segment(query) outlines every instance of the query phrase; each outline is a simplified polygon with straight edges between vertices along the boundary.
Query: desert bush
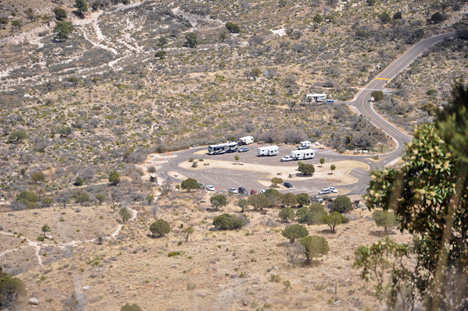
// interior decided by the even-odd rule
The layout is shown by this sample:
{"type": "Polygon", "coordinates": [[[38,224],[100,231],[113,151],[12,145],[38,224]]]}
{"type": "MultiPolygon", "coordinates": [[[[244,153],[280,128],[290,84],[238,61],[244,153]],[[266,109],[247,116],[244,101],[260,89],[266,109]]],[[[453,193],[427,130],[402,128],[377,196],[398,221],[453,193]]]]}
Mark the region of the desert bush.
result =
{"type": "Polygon", "coordinates": [[[383,97],[383,92],[381,91],[373,91],[371,94],[371,96],[375,99],[373,100],[378,101],[383,100],[384,96],[383,97]]]}
{"type": "Polygon", "coordinates": [[[353,209],[351,201],[347,196],[340,195],[335,199],[331,205],[330,210],[332,212],[336,211],[340,213],[343,213],[348,211],[352,211],[353,209]]]}
{"type": "Polygon", "coordinates": [[[271,181],[273,187],[277,187],[279,183],[280,184],[283,183],[283,179],[278,177],[273,177],[271,181]]]}
{"type": "Polygon", "coordinates": [[[373,213],[373,217],[375,222],[378,227],[383,227],[385,232],[386,233],[394,227],[398,225],[398,222],[394,213],[392,212],[385,211],[381,210],[375,210],[373,213]]]}
{"type": "Polygon", "coordinates": [[[261,194],[257,194],[249,196],[248,200],[248,204],[252,206],[253,206],[254,210],[260,209],[261,210],[270,206],[270,201],[266,195],[262,193],[261,194]]]}
{"type": "Polygon", "coordinates": [[[227,202],[227,198],[223,195],[217,195],[210,197],[210,202],[214,208],[215,207],[217,210],[219,207],[226,206],[227,202]]]}
{"type": "Polygon", "coordinates": [[[289,207],[297,205],[297,196],[293,193],[287,193],[282,196],[282,204],[287,207],[289,207]]]}
{"type": "Polygon", "coordinates": [[[298,170],[306,176],[308,176],[314,174],[315,170],[315,168],[313,164],[306,164],[299,162],[298,169],[298,170]]]}
{"type": "Polygon", "coordinates": [[[282,235],[286,238],[292,243],[297,239],[303,238],[307,236],[309,234],[307,229],[303,226],[298,224],[288,226],[282,231],[282,235]]]}
{"type": "Polygon", "coordinates": [[[172,230],[169,223],[162,219],[158,219],[157,221],[153,222],[150,226],[150,230],[154,238],[155,234],[160,235],[158,236],[163,237],[172,230]]]}
{"type": "Polygon", "coordinates": [[[281,209],[279,213],[278,212],[278,216],[282,221],[286,222],[290,222],[289,221],[294,219],[295,215],[294,210],[290,207],[286,207],[282,209],[281,209]]]}
{"type": "Polygon", "coordinates": [[[327,241],[325,238],[318,236],[308,236],[301,239],[300,242],[304,249],[304,253],[307,259],[307,263],[309,263],[315,258],[317,258],[327,254],[329,250],[329,246],[327,241]]]}
{"type": "Polygon", "coordinates": [[[190,190],[198,189],[200,187],[198,184],[197,180],[196,180],[192,178],[187,178],[186,180],[182,181],[181,186],[181,188],[189,191],[190,193],[190,190]]]}
{"type": "Polygon", "coordinates": [[[226,213],[219,216],[216,216],[213,220],[213,225],[217,228],[221,230],[230,230],[239,229],[246,225],[248,222],[247,218],[243,215],[234,215],[226,214],[226,213]]]}
{"type": "Polygon", "coordinates": [[[240,27],[238,25],[231,22],[227,22],[225,25],[225,26],[230,33],[240,33],[240,27]]]}
{"type": "Polygon", "coordinates": [[[322,220],[324,215],[328,214],[327,213],[324,209],[324,207],[319,203],[313,203],[309,208],[307,207],[303,207],[299,209],[296,213],[296,216],[299,223],[304,223],[310,225],[316,225],[321,224],[324,222],[322,220]]]}
{"type": "Polygon", "coordinates": [[[123,306],[122,306],[120,310],[123,311],[142,311],[142,309],[136,304],[129,305],[131,304],[128,303],[123,306]]]}
{"type": "Polygon", "coordinates": [[[19,296],[24,296],[27,294],[24,282],[19,279],[9,276],[0,266],[0,306],[3,310],[3,307],[8,308],[6,309],[12,308],[12,310],[16,310],[16,303],[19,296]]]}

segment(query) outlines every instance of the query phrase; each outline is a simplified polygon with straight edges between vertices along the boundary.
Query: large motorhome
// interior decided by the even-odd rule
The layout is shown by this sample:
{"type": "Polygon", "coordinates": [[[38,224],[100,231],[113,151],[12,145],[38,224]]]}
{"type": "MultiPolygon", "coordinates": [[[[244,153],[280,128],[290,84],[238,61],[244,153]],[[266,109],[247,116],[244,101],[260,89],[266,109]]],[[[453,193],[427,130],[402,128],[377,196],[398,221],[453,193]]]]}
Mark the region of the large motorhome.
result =
{"type": "Polygon", "coordinates": [[[252,136],[244,136],[246,137],[241,137],[239,140],[239,144],[246,145],[254,143],[254,137],[252,136]]]}
{"type": "Polygon", "coordinates": [[[275,145],[271,146],[259,147],[257,151],[257,156],[274,156],[279,154],[279,147],[275,145]]]}
{"type": "Polygon", "coordinates": [[[309,141],[302,141],[298,147],[299,150],[308,149],[310,148],[311,144],[311,142],[309,141]]]}
{"type": "Polygon", "coordinates": [[[306,100],[310,102],[319,102],[326,101],[327,97],[327,95],[325,94],[307,94],[306,96],[306,100]]]}
{"type": "Polygon", "coordinates": [[[306,149],[304,150],[295,150],[291,151],[290,156],[292,158],[295,160],[300,160],[313,159],[315,156],[315,150],[310,149],[306,149]]]}
{"type": "Polygon", "coordinates": [[[215,145],[209,145],[208,148],[208,154],[211,155],[221,154],[233,152],[237,152],[237,148],[238,146],[237,142],[228,142],[230,143],[226,143],[215,145]]]}

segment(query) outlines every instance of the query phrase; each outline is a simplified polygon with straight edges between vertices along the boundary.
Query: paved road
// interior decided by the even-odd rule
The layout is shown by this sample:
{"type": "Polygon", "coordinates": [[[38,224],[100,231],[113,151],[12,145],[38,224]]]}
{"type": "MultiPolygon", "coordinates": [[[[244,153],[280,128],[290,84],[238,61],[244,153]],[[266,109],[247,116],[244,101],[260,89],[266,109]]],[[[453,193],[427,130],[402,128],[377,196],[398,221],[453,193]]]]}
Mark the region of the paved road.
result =
{"type": "Polygon", "coordinates": [[[392,124],[381,117],[372,107],[370,100],[370,94],[375,90],[382,90],[385,86],[387,82],[395,77],[425,51],[446,38],[454,37],[456,33],[447,33],[434,36],[423,40],[414,45],[401,56],[395,60],[365,86],[357,95],[354,101],[348,104],[355,106],[359,113],[369,118],[374,125],[381,129],[393,138],[397,144],[397,148],[393,151],[383,156],[382,164],[387,164],[397,159],[402,153],[404,148],[404,144],[409,142],[413,139],[401,131],[392,124]]]}
{"type": "MultiPolygon", "coordinates": [[[[387,81],[392,79],[426,50],[446,38],[454,37],[454,33],[447,33],[425,39],[417,43],[393,62],[373,79],[356,95],[355,99],[347,104],[355,107],[359,113],[367,117],[376,127],[380,128],[394,139],[397,145],[396,149],[389,153],[380,155],[381,160],[377,162],[369,160],[369,155],[356,156],[342,155],[327,149],[317,151],[316,158],[312,160],[307,160],[307,163],[318,164],[318,159],[324,157],[327,163],[344,160],[354,160],[363,162],[369,165],[370,170],[381,168],[399,158],[404,149],[404,144],[410,142],[412,138],[381,117],[372,107],[369,101],[371,92],[375,90],[382,90],[385,86],[387,81]]],[[[260,173],[245,171],[233,170],[228,167],[221,169],[214,168],[199,170],[186,170],[178,167],[179,163],[186,161],[190,159],[211,158],[230,161],[234,162],[234,154],[229,154],[212,156],[195,154],[196,151],[206,150],[206,146],[174,153],[175,157],[161,161],[158,167],[158,175],[164,179],[168,177],[169,171],[175,171],[186,177],[192,177],[206,185],[211,184],[219,189],[227,190],[231,187],[245,186],[248,190],[266,188],[256,180],[267,179],[260,173]]],[[[369,172],[359,169],[354,169],[349,173],[360,181],[352,185],[341,186],[337,184],[332,184],[340,190],[347,190],[349,195],[356,194],[363,194],[370,180],[369,172]]],[[[250,145],[250,152],[238,154],[245,163],[258,163],[270,165],[286,165],[297,168],[297,162],[280,163],[280,156],[256,158],[256,145],[250,145]]],[[[303,192],[315,195],[320,189],[331,185],[327,180],[316,180],[300,181],[299,179],[292,182],[294,187],[283,191],[298,193],[303,192]]],[[[290,150],[295,149],[295,146],[283,146],[279,149],[281,155],[289,154],[290,150]]]]}

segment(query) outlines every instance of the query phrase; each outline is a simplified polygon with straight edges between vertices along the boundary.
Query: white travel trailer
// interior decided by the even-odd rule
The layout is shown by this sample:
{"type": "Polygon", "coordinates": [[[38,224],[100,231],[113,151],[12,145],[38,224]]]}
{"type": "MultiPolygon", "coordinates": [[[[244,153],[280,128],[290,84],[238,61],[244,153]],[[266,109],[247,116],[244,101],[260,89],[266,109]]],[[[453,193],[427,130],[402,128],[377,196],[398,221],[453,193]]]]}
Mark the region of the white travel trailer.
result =
{"type": "Polygon", "coordinates": [[[254,137],[252,136],[244,136],[246,137],[241,137],[239,140],[239,144],[246,145],[254,143],[254,137]]]}
{"type": "Polygon", "coordinates": [[[295,150],[291,151],[290,156],[292,158],[295,160],[300,160],[313,159],[315,156],[315,150],[310,149],[306,149],[304,150],[295,150]]]}
{"type": "Polygon", "coordinates": [[[237,142],[229,142],[231,143],[227,143],[215,145],[209,145],[208,148],[208,154],[211,155],[221,154],[233,152],[237,152],[237,148],[238,146],[237,142]]]}
{"type": "Polygon", "coordinates": [[[307,94],[306,96],[306,100],[310,102],[319,102],[326,101],[327,99],[327,95],[325,94],[307,94]]]}
{"type": "Polygon", "coordinates": [[[309,149],[311,145],[311,142],[309,141],[302,141],[301,143],[300,141],[300,146],[298,146],[298,149],[301,150],[305,149],[309,149]]]}
{"type": "Polygon", "coordinates": [[[274,156],[279,154],[279,147],[275,145],[271,146],[259,147],[257,151],[257,156],[274,156]]]}

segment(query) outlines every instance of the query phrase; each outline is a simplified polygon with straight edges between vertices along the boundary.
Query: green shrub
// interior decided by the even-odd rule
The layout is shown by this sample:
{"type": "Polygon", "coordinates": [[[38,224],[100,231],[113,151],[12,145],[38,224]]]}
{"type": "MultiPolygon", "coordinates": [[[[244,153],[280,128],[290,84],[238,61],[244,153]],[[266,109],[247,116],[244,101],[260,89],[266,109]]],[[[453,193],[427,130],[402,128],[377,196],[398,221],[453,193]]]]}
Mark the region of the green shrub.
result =
{"type": "Polygon", "coordinates": [[[308,236],[308,230],[303,226],[298,224],[294,224],[294,225],[287,226],[282,232],[282,234],[285,238],[289,239],[292,244],[295,240],[298,239],[308,236]]]}
{"type": "Polygon", "coordinates": [[[308,236],[306,237],[301,239],[300,242],[301,244],[304,248],[304,253],[307,259],[307,262],[310,263],[313,258],[316,258],[321,256],[327,254],[329,250],[329,246],[327,241],[325,238],[318,236],[308,236]]]}
{"type": "Polygon", "coordinates": [[[156,234],[162,237],[164,236],[171,231],[171,228],[169,223],[162,219],[159,219],[150,225],[150,231],[152,232],[152,236],[156,236],[154,235],[156,234]]]}
{"type": "Polygon", "coordinates": [[[178,251],[173,251],[168,253],[168,257],[174,257],[180,255],[180,252],[178,251]]]}
{"type": "Polygon", "coordinates": [[[289,222],[289,220],[293,220],[295,216],[294,210],[290,207],[286,207],[279,211],[278,217],[285,222],[289,222]]]}
{"type": "Polygon", "coordinates": [[[213,221],[213,225],[217,228],[221,230],[230,230],[239,229],[241,228],[248,223],[248,222],[247,218],[243,215],[234,215],[226,214],[226,213],[219,216],[215,217],[213,221]]]}
{"type": "Polygon", "coordinates": [[[338,196],[333,202],[330,208],[330,210],[331,212],[336,211],[340,213],[342,213],[353,210],[352,204],[350,199],[346,196],[338,196]]]}
{"type": "Polygon", "coordinates": [[[238,25],[231,22],[227,22],[225,25],[227,29],[230,33],[240,33],[240,27],[238,25]]]}

